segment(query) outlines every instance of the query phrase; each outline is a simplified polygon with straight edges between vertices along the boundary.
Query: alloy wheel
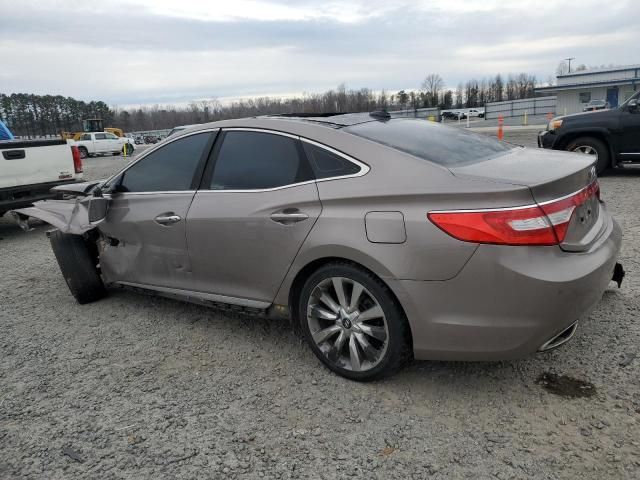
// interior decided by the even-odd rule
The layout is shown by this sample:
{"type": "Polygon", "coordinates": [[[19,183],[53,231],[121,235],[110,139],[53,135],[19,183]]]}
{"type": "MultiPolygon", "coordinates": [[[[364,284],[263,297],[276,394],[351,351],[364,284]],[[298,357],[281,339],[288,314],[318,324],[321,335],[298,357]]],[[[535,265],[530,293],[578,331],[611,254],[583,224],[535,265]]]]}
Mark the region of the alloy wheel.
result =
{"type": "Polygon", "coordinates": [[[596,149],[588,145],[579,145],[579,146],[574,147],[573,152],[581,153],[595,156],[595,157],[597,161],[598,155],[596,149]]]}
{"type": "Polygon", "coordinates": [[[316,346],[329,361],[336,366],[351,371],[362,372],[370,370],[377,366],[384,357],[388,347],[389,331],[385,314],[378,300],[360,283],[352,279],[341,277],[332,277],[322,280],[313,290],[307,305],[307,320],[312,339],[316,346]]]}

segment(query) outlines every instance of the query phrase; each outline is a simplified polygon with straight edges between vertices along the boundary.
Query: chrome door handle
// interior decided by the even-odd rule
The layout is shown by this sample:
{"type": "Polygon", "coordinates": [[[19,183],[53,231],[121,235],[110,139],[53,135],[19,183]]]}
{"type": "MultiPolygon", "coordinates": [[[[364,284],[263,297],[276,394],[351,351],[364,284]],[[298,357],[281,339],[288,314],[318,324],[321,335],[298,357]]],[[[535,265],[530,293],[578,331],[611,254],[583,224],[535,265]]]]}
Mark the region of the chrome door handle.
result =
{"type": "Polygon", "coordinates": [[[173,214],[169,214],[171,215],[160,215],[156,217],[154,219],[156,223],[167,226],[178,222],[181,221],[181,217],[177,215],[173,214]]]}
{"type": "Polygon", "coordinates": [[[272,214],[270,218],[275,222],[283,224],[290,224],[299,222],[307,219],[310,217],[306,214],[298,211],[294,212],[288,213],[281,212],[272,214]]]}

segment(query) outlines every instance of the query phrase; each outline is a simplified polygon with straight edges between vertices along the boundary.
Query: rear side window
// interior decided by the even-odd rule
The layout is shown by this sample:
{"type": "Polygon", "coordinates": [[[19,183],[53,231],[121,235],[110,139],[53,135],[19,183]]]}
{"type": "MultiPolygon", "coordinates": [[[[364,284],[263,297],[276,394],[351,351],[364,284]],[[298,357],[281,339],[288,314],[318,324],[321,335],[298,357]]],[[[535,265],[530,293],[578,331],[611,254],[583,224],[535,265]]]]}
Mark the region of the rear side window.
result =
{"type": "Polygon", "coordinates": [[[95,134],[95,139],[98,140],[102,140],[107,138],[105,134],[103,133],[99,133],[95,134]]]}
{"type": "Polygon", "coordinates": [[[445,166],[451,166],[476,163],[505,153],[517,147],[511,144],[500,142],[490,137],[466,131],[460,128],[448,127],[429,121],[413,119],[397,119],[384,122],[374,121],[347,127],[345,131],[435,163],[445,166]]]}
{"type": "Polygon", "coordinates": [[[359,166],[348,160],[328,150],[306,142],[302,142],[306,155],[310,162],[316,178],[319,179],[357,174],[360,170],[359,166]]]}
{"type": "Polygon", "coordinates": [[[314,179],[311,170],[305,160],[301,157],[298,145],[298,140],[280,135],[260,132],[246,131],[227,131],[217,155],[210,186],[211,190],[249,190],[275,188],[314,179]]]}
{"type": "Polygon", "coordinates": [[[211,134],[207,132],[188,136],[170,143],[149,154],[124,172],[121,183],[122,191],[133,192],[182,191],[192,189],[192,183],[211,134]]]}

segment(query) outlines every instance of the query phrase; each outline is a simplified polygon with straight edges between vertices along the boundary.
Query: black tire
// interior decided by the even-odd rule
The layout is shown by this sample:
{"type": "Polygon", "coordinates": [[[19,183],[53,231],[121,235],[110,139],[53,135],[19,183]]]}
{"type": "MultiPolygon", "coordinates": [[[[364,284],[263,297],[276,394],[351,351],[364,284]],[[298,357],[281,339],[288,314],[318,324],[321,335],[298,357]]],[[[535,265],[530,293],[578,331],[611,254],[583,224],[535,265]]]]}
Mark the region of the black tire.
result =
{"type": "Polygon", "coordinates": [[[128,144],[123,145],[122,151],[122,155],[123,154],[128,156],[132,154],[135,149],[130,143],[126,143],[128,144]]]}
{"type": "Polygon", "coordinates": [[[98,300],[106,296],[106,289],[98,272],[95,258],[92,254],[88,244],[82,236],[70,234],[65,234],[57,230],[51,233],[50,242],[63,276],[72,294],[80,305],[98,300]]]}
{"type": "Polygon", "coordinates": [[[580,137],[568,143],[566,150],[571,151],[579,151],[585,147],[595,150],[597,156],[596,165],[596,171],[599,176],[607,170],[607,169],[611,167],[611,158],[608,146],[600,139],[593,137],[588,137],[580,137]]]}
{"type": "Polygon", "coordinates": [[[88,158],[90,156],[86,147],[81,146],[78,149],[80,153],[81,158],[84,159],[88,158]]]}
{"type": "Polygon", "coordinates": [[[401,307],[388,287],[377,277],[367,270],[349,262],[334,262],[321,267],[308,277],[302,288],[298,299],[294,299],[298,305],[293,307],[306,340],[315,355],[333,372],[350,379],[360,381],[369,381],[379,379],[394,374],[409,360],[413,357],[410,329],[401,307]],[[377,364],[366,371],[356,371],[340,366],[326,356],[313,339],[307,315],[308,304],[314,291],[323,281],[335,277],[340,277],[349,281],[354,281],[360,283],[369,292],[373,295],[384,313],[388,333],[386,350],[380,356],[377,364]]]}

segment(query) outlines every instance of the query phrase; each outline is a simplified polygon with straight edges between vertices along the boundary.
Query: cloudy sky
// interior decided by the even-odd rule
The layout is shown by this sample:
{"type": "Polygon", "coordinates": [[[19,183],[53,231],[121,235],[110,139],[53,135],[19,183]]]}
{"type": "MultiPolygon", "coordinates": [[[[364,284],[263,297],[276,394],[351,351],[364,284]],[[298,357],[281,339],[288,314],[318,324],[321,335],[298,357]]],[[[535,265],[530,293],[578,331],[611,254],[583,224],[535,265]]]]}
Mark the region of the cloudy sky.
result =
{"type": "Polygon", "coordinates": [[[344,82],[350,88],[366,88],[391,90],[417,88],[426,74],[439,73],[449,87],[472,77],[526,71],[545,81],[564,57],[576,57],[575,62],[590,65],[640,63],[640,0],[543,0],[363,0],[343,1],[321,0],[0,0],[0,93],[22,92],[65,95],[87,100],[100,99],[113,105],[182,103],[195,99],[320,92],[344,82]]]}

